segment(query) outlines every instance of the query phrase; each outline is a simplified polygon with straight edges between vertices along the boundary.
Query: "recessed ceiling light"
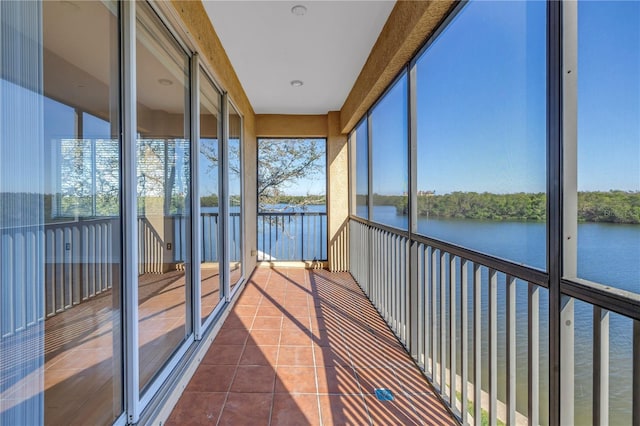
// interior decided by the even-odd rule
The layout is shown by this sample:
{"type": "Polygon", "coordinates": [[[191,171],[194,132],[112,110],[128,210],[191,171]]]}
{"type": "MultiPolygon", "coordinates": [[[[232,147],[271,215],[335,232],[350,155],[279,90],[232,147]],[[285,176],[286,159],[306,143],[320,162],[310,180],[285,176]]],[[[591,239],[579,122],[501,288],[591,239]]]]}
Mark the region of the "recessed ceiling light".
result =
{"type": "Polygon", "coordinates": [[[291,86],[296,87],[300,87],[304,85],[303,81],[299,80],[293,80],[290,82],[291,86]]]}
{"type": "Polygon", "coordinates": [[[162,79],[158,79],[158,83],[163,86],[170,86],[174,83],[170,80],[165,78],[160,78],[162,79]]]}
{"type": "Polygon", "coordinates": [[[307,9],[305,6],[301,5],[296,5],[291,8],[291,13],[297,16],[302,16],[306,14],[307,10],[307,9]]]}

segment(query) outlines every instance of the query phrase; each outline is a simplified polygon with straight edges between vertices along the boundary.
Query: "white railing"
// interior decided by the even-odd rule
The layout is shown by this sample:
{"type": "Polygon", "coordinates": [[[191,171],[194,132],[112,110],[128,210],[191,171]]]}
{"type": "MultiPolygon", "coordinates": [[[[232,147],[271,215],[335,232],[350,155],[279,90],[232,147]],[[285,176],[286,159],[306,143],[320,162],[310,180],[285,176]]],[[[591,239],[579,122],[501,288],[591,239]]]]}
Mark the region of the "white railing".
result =
{"type": "MultiPolygon", "coordinates": [[[[582,286],[563,280],[561,289],[565,302],[561,314],[561,360],[564,371],[561,392],[551,392],[548,381],[550,353],[549,279],[547,273],[446,243],[352,217],[350,223],[351,273],[401,342],[463,424],[496,424],[499,419],[506,424],[547,424],[549,395],[563,395],[562,408],[568,417],[573,417],[573,393],[575,377],[565,371],[573,372],[574,355],[574,300],[593,309],[592,346],[593,374],[590,409],[595,423],[608,424],[610,410],[609,385],[609,312],[632,320],[632,341],[629,356],[629,400],[637,401],[640,396],[640,315],[638,296],[594,285],[582,286]]],[[[640,420],[640,405],[631,403],[631,417],[635,423],[640,420]]]]}
{"type": "Polygon", "coordinates": [[[3,307],[1,327],[3,337],[24,329],[44,319],[64,311],[84,301],[106,292],[112,287],[114,278],[114,267],[119,260],[114,251],[120,249],[113,244],[114,232],[118,232],[112,218],[46,224],[41,226],[0,229],[1,251],[3,257],[11,267],[3,269],[2,289],[3,307]],[[33,259],[45,258],[44,277],[38,277],[39,271],[33,259]],[[44,288],[38,288],[40,282],[44,282],[44,288]],[[43,306],[37,301],[44,301],[43,306]]]}
{"type": "MultiPolygon", "coordinates": [[[[41,226],[0,229],[0,252],[12,267],[3,269],[0,297],[11,302],[2,304],[5,308],[0,313],[0,331],[2,336],[7,336],[69,309],[76,305],[109,291],[119,279],[120,249],[120,232],[117,218],[94,218],[52,223],[41,226]],[[31,259],[45,258],[44,277],[37,276],[39,270],[31,259]],[[44,289],[37,285],[44,282],[44,289]]],[[[162,225],[165,229],[157,230],[147,218],[141,216],[138,221],[138,246],[139,274],[162,273],[167,264],[181,264],[187,259],[187,246],[188,218],[184,216],[171,216],[162,220],[162,225]],[[172,248],[167,248],[167,242],[171,242],[172,248]],[[161,232],[170,237],[163,239],[161,232]]],[[[218,213],[202,213],[202,230],[203,262],[214,262],[219,260],[218,242],[219,222],[218,213]]],[[[240,213],[231,213],[230,257],[233,262],[241,259],[240,228],[240,213]]]]}
{"type": "Polygon", "coordinates": [[[259,212],[257,217],[258,221],[257,237],[258,249],[258,261],[278,260],[283,261],[323,261],[327,259],[327,212],[259,212]]]}
{"type": "Polygon", "coordinates": [[[45,315],[49,317],[66,310],[80,303],[105,292],[112,288],[114,277],[114,269],[119,261],[118,255],[119,247],[114,247],[114,233],[119,231],[112,218],[83,220],[75,222],[54,223],[45,225],[44,229],[45,265],[45,315]]]}

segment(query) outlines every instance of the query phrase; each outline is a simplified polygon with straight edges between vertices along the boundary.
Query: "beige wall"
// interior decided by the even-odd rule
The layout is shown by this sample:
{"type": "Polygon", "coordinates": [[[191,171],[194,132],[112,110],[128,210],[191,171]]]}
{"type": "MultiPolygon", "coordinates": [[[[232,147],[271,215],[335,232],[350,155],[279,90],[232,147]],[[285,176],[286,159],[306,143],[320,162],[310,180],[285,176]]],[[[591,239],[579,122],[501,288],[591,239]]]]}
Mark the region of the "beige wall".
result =
{"type": "Polygon", "coordinates": [[[256,135],[260,137],[285,138],[289,137],[293,138],[298,137],[313,137],[322,138],[327,137],[327,115],[293,115],[271,114],[258,114],[256,117],[256,135]]]}
{"type": "Polygon", "coordinates": [[[349,271],[348,225],[349,207],[348,198],[349,194],[348,173],[348,153],[347,136],[341,133],[340,126],[340,113],[337,111],[328,113],[327,164],[327,187],[328,221],[328,265],[330,271],[349,271]]]}

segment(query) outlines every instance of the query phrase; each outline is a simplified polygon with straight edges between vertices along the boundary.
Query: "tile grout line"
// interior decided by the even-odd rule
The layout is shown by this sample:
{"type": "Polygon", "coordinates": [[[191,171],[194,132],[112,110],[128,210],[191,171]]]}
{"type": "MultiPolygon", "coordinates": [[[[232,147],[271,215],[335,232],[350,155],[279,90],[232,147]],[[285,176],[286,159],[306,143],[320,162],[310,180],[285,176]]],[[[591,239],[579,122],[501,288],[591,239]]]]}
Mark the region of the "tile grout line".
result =
{"type": "MultiPolygon", "coordinates": [[[[316,357],[315,354],[315,347],[312,340],[311,350],[313,361],[314,371],[314,375],[316,390],[316,400],[320,425],[323,425],[322,413],[320,399],[318,374],[316,357]]],[[[309,308],[309,323],[311,335],[312,337],[315,330],[311,321],[311,308],[309,308]]],[[[309,280],[309,288],[311,292],[311,297],[313,304],[314,313],[317,313],[315,309],[315,297],[313,294],[313,289],[311,289],[311,284],[309,280]]],[[[305,282],[309,278],[310,272],[305,274],[305,282]]],[[[306,303],[309,304],[308,298],[306,303]]]]}
{"type": "MultiPolygon", "coordinates": [[[[275,402],[275,385],[277,377],[277,360],[279,356],[279,351],[280,335],[279,337],[278,344],[276,352],[276,368],[274,372],[274,380],[272,386],[272,390],[271,394],[272,396],[272,400],[270,406],[268,425],[270,426],[272,420],[273,410],[275,402]]],[[[264,289],[265,293],[267,293],[268,286],[271,284],[272,269],[269,269],[269,276],[267,284],[264,289]]],[[[258,345],[259,349],[261,345],[258,345]]]]}
{"type": "MultiPolygon", "coordinates": [[[[278,366],[278,362],[280,351],[280,346],[282,335],[283,327],[282,329],[283,323],[283,317],[281,314],[278,342],[276,351],[275,366],[273,366],[274,370],[274,378],[272,386],[272,390],[271,394],[272,396],[272,400],[269,415],[268,425],[270,426],[272,422],[272,419],[275,402],[275,388],[277,380],[278,374],[277,368],[278,366]]],[[[269,277],[271,277],[272,271],[270,268],[269,277]]],[[[286,288],[285,290],[285,301],[286,299],[286,288]]],[[[264,292],[266,293],[267,288],[264,292]]],[[[257,346],[260,347],[260,345],[257,346]]]]}
{"type": "MultiPolygon", "coordinates": [[[[256,309],[253,315],[253,319],[249,328],[247,337],[245,340],[242,351],[235,367],[235,370],[231,380],[227,391],[217,420],[216,425],[220,425],[219,424],[222,418],[223,413],[229,398],[229,394],[231,393],[231,388],[236,377],[240,364],[241,358],[242,360],[242,355],[246,349],[250,333],[254,323],[257,316],[258,307],[260,303],[259,302],[257,306],[256,304],[256,309]]],[[[270,274],[267,280],[267,284],[270,279],[270,274]]]]}

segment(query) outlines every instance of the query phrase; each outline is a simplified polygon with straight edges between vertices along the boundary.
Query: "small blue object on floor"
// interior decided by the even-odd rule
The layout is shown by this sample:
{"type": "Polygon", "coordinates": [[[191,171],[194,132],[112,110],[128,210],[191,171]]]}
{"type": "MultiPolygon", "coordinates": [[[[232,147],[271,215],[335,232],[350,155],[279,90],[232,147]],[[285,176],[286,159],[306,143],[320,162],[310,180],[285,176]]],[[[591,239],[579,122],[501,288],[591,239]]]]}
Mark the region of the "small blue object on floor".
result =
{"type": "Polygon", "coordinates": [[[392,393],[391,390],[387,389],[379,388],[381,389],[375,389],[375,394],[378,400],[383,401],[392,401],[394,398],[392,393]]]}

